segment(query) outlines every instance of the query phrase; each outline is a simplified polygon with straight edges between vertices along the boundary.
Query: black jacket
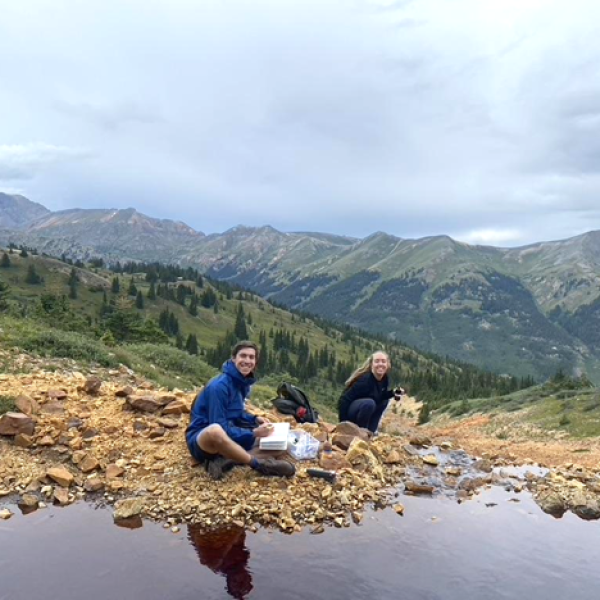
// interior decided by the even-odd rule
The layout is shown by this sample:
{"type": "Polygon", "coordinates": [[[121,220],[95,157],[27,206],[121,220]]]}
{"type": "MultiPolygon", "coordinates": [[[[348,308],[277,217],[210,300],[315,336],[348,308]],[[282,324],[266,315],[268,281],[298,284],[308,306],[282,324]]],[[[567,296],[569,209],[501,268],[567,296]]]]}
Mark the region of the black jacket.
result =
{"type": "Polygon", "coordinates": [[[338,406],[339,414],[339,420],[343,421],[347,420],[347,414],[350,404],[355,400],[361,398],[372,398],[378,406],[383,403],[387,403],[393,395],[393,390],[388,389],[389,383],[387,375],[384,376],[381,381],[378,381],[372,372],[368,372],[357,379],[350,387],[346,388],[339,400],[338,406]]]}

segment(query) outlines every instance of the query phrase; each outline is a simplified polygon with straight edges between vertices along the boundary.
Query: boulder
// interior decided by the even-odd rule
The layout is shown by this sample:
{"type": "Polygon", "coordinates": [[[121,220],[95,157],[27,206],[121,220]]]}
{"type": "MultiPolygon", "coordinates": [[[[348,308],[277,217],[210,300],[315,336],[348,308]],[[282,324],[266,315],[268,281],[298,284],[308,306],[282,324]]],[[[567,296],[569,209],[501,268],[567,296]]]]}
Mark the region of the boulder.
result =
{"type": "Polygon", "coordinates": [[[397,464],[402,462],[402,458],[398,450],[394,449],[387,454],[387,455],[384,460],[385,465],[386,464],[397,464]]]}
{"type": "Polygon", "coordinates": [[[92,427],[86,427],[81,433],[81,434],[83,440],[88,440],[93,438],[99,434],[97,433],[99,433],[97,429],[92,427]]]}
{"type": "Polygon", "coordinates": [[[149,395],[142,396],[127,396],[127,403],[135,410],[143,412],[156,412],[162,408],[163,404],[156,397],[149,395]]]}
{"type": "Polygon", "coordinates": [[[370,449],[368,444],[363,439],[355,438],[350,446],[346,455],[346,459],[356,468],[361,469],[367,469],[375,471],[381,468],[376,458],[370,449]]]}
{"type": "Polygon", "coordinates": [[[561,518],[567,510],[567,507],[565,499],[560,493],[552,489],[548,489],[540,492],[535,498],[536,502],[544,512],[557,518],[561,518]]]}
{"type": "Polygon", "coordinates": [[[39,500],[35,495],[31,494],[23,494],[17,502],[19,509],[25,514],[37,510],[39,504],[39,500]]]}
{"type": "Polygon", "coordinates": [[[65,487],[56,487],[53,492],[53,500],[54,504],[57,504],[61,506],[65,506],[71,503],[70,501],[68,489],[65,487]]]}
{"type": "Polygon", "coordinates": [[[67,488],[73,483],[74,477],[66,468],[61,466],[62,467],[55,467],[50,469],[46,472],[46,476],[53,480],[61,486],[67,488]]]}
{"type": "Polygon", "coordinates": [[[30,397],[26,395],[19,395],[15,400],[15,405],[18,410],[23,413],[29,416],[38,412],[39,406],[37,402],[30,397]]]}
{"type": "Polygon", "coordinates": [[[62,400],[66,399],[68,395],[66,391],[64,390],[58,390],[54,389],[56,390],[49,390],[47,393],[48,398],[51,399],[58,400],[62,400]]]}
{"type": "Polygon", "coordinates": [[[491,473],[493,470],[493,466],[490,460],[485,458],[483,458],[478,460],[473,463],[473,468],[487,473],[491,473]]]}
{"type": "Polygon", "coordinates": [[[97,395],[100,391],[102,385],[102,381],[97,377],[92,376],[87,379],[82,387],[82,389],[86,394],[91,395],[97,395]]]}
{"type": "Polygon", "coordinates": [[[350,468],[351,466],[346,457],[342,452],[333,450],[331,453],[322,453],[319,459],[319,463],[320,467],[326,470],[331,471],[335,471],[346,468],[350,468]]]}
{"type": "Polygon", "coordinates": [[[86,480],[84,484],[84,489],[89,492],[98,492],[104,490],[104,482],[97,476],[93,476],[86,480]]]}
{"type": "Polygon", "coordinates": [[[16,412],[8,412],[0,417],[0,435],[5,435],[14,436],[19,434],[23,434],[31,436],[34,432],[35,426],[33,419],[29,416],[25,414],[16,412]]]}
{"type": "Polygon", "coordinates": [[[28,448],[32,446],[33,442],[32,437],[28,435],[24,434],[17,434],[14,439],[14,444],[19,447],[28,448]]]}
{"type": "Polygon", "coordinates": [[[40,446],[49,447],[54,445],[55,443],[54,439],[50,435],[46,435],[37,441],[37,445],[40,446]]]}
{"type": "Polygon", "coordinates": [[[421,484],[412,480],[408,480],[405,484],[405,490],[411,493],[416,494],[432,494],[434,490],[434,487],[430,485],[421,484]]]}
{"type": "Polygon", "coordinates": [[[126,387],[120,389],[115,392],[115,396],[118,397],[126,397],[131,395],[134,393],[134,389],[130,386],[126,386],[126,387]]]}
{"type": "Polygon", "coordinates": [[[106,469],[106,479],[112,479],[122,477],[125,472],[125,469],[115,464],[109,464],[106,469]]]}
{"type": "Polygon", "coordinates": [[[417,434],[412,436],[409,440],[409,443],[414,446],[421,447],[431,446],[431,439],[424,435],[417,434]]]}
{"type": "Polygon", "coordinates": [[[149,439],[156,439],[164,436],[167,430],[163,427],[154,427],[149,431],[148,436],[149,439]]]}
{"type": "Polygon", "coordinates": [[[344,450],[348,450],[352,442],[357,436],[352,435],[348,435],[339,433],[334,433],[332,437],[332,444],[344,450]]]}
{"type": "Polygon", "coordinates": [[[62,403],[56,401],[52,401],[45,404],[41,406],[40,411],[45,414],[52,415],[62,415],[65,413],[65,409],[62,403]]]}
{"type": "Polygon", "coordinates": [[[334,434],[347,435],[347,436],[358,437],[364,441],[368,441],[371,437],[371,433],[366,429],[362,428],[351,422],[347,421],[343,421],[337,425],[334,430],[334,434]]]}
{"type": "Polygon", "coordinates": [[[126,519],[138,515],[140,515],[144,507],[144,498],[127,498],[117,502],[115,505],[114,520],[126,519]]]}
{"type": "Polygon", "coordinates": [[[437,457],[433,454],[429,454],[422,457],[422,461],[426,464],[433,466],[437,466],[439,465],[439,461],[437,457]]]}
{"type": "Polygon", "coordinates": [[[157,419],[157,424],[168,429],[171,429],[176,428],[179,426],[179,422],[177,420],[169,418],[162,417],[157,419]]]}
{"type": "Polygon", "coordinates": [[[184,401],[180,399],[177,399],[171,402],[170,402],[163,408],[162,413],[164,415],[178,415],[188,413],[191,411],[184,401]]]}
{"type": "Polygon", "coordinates": [[[600,519],[600,504],[598,498],[588,496],[582,493],[578,493],[572,498],[570,503],[572,512],[584,520],[595,520],[600,519]]]}
{"type": "Polygon", "coordinates": [[[90,454],[86,454],[81,461],[78,466],[80,470],[84,473],[88,473],[100,467],[98,460],[90,454]]]}

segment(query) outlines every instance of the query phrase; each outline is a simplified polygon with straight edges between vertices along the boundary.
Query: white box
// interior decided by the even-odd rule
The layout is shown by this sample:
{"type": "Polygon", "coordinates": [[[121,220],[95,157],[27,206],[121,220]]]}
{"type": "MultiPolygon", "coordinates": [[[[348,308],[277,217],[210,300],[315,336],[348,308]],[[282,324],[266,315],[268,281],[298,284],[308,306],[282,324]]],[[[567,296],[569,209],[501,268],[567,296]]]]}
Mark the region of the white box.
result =
{"type": "Polygon", "coordinates": [[[273,423],[273,430],[269,436],[260,438],[259,441],[259,448],[265,450],[286,450],[288,442],[288,436],[290,428],[290,423],[273,423]]]}

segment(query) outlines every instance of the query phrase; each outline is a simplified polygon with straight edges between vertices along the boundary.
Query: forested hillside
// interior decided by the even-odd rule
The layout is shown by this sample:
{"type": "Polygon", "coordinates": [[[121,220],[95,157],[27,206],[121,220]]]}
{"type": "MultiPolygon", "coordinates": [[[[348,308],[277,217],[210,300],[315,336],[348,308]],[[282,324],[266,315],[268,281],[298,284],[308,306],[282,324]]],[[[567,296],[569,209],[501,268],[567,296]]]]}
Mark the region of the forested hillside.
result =
{"type": "Polygon", "coordinates": [[[532,384],[532,379],[503,376],[481,371],[472,366],[423,354],[380,337],[283,309],[244,289],[207,278],[194,269],[157,263],[117,262],[109,266],[100,258],[84,263],[64,256],[60,259],[41,255],[34,249],[14,246],[0,252],[1,317],[4,344],[18,347],[29,352],[74,358],[107,366],[127,365],[170,386],[199,386],[217,372],[236,340],[248,338],[255,340],[261,349],[258,392],[266,401],[281,380],[292,381],[304,387],[316,403],[332,412],[347,376],[372,352],[383,347],[390,353],[393,363],[392,380],[435,406],[459,398],[482,397],[510,392],[532,384]]]}

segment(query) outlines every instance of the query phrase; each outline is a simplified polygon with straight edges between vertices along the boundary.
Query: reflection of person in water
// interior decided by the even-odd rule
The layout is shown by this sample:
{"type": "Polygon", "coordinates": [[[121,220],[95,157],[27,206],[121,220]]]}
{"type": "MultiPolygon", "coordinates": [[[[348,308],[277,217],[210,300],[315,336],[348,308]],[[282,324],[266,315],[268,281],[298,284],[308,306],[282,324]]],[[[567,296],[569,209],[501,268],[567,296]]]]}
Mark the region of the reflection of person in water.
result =
{"type": "Polygon", "coordinates": [[[226,588],[230,596],[239,600],[243,600],[253,589],[251,574],[248,569],[249,552],[245,545],[245,528],[229,527],[213,531],[205,531],[198,525],[188,525],[188,537],[197,552],[200,562],[218,574],[223,574],[226,578],[226,588]]]}

